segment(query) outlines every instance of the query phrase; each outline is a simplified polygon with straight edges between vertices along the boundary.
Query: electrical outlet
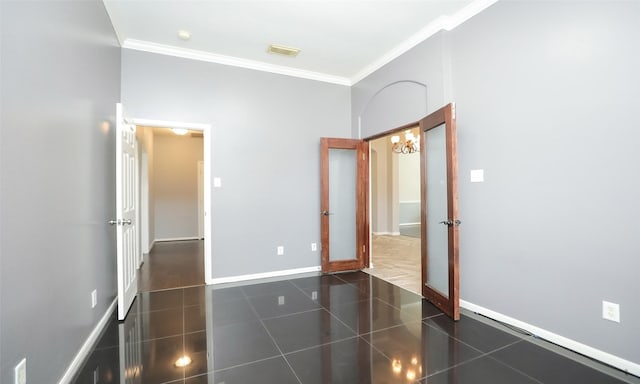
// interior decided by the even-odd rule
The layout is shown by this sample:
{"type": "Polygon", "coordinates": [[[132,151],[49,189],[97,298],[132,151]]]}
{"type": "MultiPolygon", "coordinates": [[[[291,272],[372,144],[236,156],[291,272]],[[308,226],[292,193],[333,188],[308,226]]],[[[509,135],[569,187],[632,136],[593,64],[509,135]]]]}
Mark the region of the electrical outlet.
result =
{"type": "Polygon", "coordinates": [[[97,290],[93,290],[91,293],[91,308],[95,308],[97,304],[97,290]]]}
{"type": "Polygon", "coordinates": [[[619,304],[603,301],[602,304],[602,315],[603,319],[604,319],[620,323],[620,309],[619,304]]]}
{"type": "Polygon", "coordinates": [[[311,251],[317,251],[317,244],[315,243],[311,243],[311,251]]]}
{"type": "Polygon", "coordinates": [[[14,384],[25,384],[27,383],[26,378],[26,358],[24,358],[15,366],[14,371],[14,384]]]}
{"type": "Polygon", "coordinates": [[[282,246],[278,246],[277,249],[277,255],[284,255],[284,247],[282,246]]]}

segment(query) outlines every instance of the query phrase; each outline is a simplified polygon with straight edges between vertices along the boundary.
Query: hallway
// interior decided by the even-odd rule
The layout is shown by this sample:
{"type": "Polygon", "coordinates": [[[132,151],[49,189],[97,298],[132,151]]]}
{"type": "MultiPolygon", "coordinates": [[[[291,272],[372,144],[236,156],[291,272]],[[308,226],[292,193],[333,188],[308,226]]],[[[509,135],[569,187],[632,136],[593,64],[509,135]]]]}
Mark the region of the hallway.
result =
{"type": "Polygon", "coordinates": [[[153,291],[167,289],[180,288],[200,285],[204,285],[204,240],[187,240],[185,241],[156,242],[150,253],[144,255],[144,262],[139,271],[138,278],[138,286],[139,292],[153,291]]]}
{"type": "Polygon", "coordinates": [[[373,235],[372,240],[372,262],[373,268],[367,268],[364,271],[417,294],[421,294],[421,239],[418,237],[385,235],[373,235]]]}

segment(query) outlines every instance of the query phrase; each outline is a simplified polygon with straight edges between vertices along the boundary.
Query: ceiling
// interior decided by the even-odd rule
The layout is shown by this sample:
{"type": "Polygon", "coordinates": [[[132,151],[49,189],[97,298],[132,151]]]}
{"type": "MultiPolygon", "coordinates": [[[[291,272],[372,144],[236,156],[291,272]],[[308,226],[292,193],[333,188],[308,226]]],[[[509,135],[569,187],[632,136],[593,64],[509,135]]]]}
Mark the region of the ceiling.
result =
{"type": "Polygon", "coordinates": [[[232,65],[347,85],[351,85],[440,30],[450,30],[498,0],[198,0],[103,0],[122,47],[232,65]],[[301,49],[297,57],[281,56],[266,52],[270,43],[301,49]],[[178,30],[190,31],[192,37],[186,42],[178,37],[178,30]]]}

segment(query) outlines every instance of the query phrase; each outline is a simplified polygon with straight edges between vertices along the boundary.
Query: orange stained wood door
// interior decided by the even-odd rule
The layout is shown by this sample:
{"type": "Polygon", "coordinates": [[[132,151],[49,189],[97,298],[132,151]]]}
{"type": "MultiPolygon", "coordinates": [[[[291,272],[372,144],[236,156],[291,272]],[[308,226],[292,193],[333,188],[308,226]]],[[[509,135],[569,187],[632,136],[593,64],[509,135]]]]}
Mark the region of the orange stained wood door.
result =
{"type": "Polygon", "coordinates": [[[369,232],[368,217],[368,204],[369,152],[368,142],[362,140],[330,138],[321,138],[321,219],[322,271],[326,273],[362,269],[368,265],[369,232]]]}
{"type": "Polygon", "coordinates": [[[459,232],[458,201],[457,150],[455,104],[449,104],[419,121],[422,134],[421,143],[421,182],[422,278],[422,295],[455,320],[459,320],[459,232]]]}

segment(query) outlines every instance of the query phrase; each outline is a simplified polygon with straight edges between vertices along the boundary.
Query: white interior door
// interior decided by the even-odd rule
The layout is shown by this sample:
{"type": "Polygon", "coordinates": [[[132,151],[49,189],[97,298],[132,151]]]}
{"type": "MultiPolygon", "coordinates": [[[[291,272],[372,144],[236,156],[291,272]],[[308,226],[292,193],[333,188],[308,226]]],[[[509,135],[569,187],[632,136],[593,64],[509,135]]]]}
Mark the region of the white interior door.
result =
{"type": "Polygon", "coordinates": [[[137,150],[137,144],[135,134],[135,126],[125,123],[122,111],[122,105],[118,102],[116,114],[116,204],[117,216],[114,223],[117,227],[117,269],[118,291],[118,319],[123,320],[135,298],[137,291],[137,276],[139,245],[137,227],[138,183],[137,150]]]}

